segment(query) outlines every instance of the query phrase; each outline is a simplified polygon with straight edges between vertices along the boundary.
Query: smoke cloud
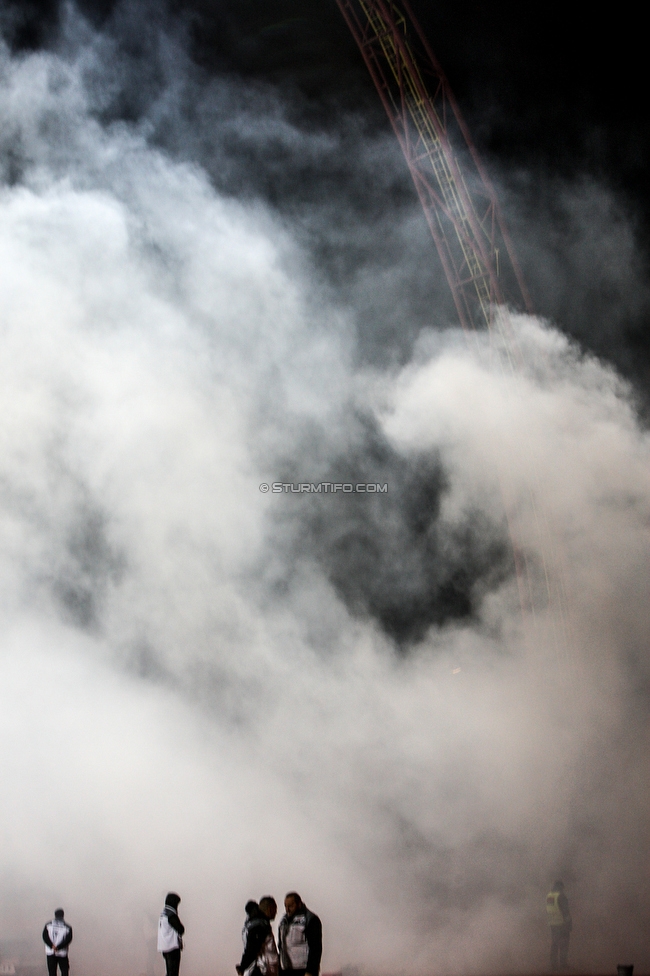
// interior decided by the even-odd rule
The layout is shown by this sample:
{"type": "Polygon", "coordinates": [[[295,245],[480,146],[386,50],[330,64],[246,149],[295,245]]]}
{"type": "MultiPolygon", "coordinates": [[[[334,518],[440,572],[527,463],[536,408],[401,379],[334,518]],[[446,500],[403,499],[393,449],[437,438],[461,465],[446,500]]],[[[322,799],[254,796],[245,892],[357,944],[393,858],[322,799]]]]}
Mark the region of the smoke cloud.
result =
{"type": "Polygon", "coordinates": [[[71,10],[58,51],[1,56],[0,301],[2,696],[2,954],[38,959],[41,926],[60,902],[75,929],[74,966],[100,974],[161,972],[151,941],[164,893],[178,889],[187,932],[186,973],[233,972],[246,899],[297,888],[324,923],[326,972],[353,965],[368,973],[541,971],[548,957],[544,896],[555,877],[564,877],[574,917],[573,965],[603,972],[630,960],[647,967],[648,839],[649,442],[635,412],[635,392],[607,363],[583,352],[546,320],[514,316],[505,332],[468,341],[454,329],[441,276],[410,293],[423,271],[425,236],[386,136],[357,133],[356,173],[383,171],[395,225],[378,265],[364,261],[377,240],[327,204],[276,205],[233,162],[228,133],[259,148],[282,137],[278,158],[332,160],[338,148],[327,131],[307,135],[289,121],[275,93],[261,93],[227,79],[204,88],[195,118],[181,110],[199,84],[176,36],[157,34],[168,68],[148,86],[129,75],[109,34],[96,32],[71,10]],[[258,485],[273,482],[387,482],[386,495],[263,494],[258,485]],[[208,151],[199,147],[209,105],[214,125],[208,151]],[[522,587],[535,612],[519,610],[522,587]],[[509,367],[513,347],[524,366],[509,367]]]}

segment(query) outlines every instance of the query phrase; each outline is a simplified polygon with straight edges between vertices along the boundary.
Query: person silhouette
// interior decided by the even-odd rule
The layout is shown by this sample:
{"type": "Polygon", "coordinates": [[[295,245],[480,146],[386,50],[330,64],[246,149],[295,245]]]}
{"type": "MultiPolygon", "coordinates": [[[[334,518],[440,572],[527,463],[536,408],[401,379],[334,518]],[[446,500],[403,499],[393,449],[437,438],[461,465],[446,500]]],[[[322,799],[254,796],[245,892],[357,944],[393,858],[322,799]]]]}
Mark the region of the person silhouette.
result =
{"type": "Polygon", "coordinates": [[[564,885],[561,880],[557,880],[546,897],[546,903],[547,919],[550,927],[551,935],[550,964],[551,971],[565,970],[569,967],[567,962],[570,936],[572,929],[572,923],[567,896],[564,892],[564,885]]]}
{"type": "Polygon", "coordinates": [[[166,976],[178,976],[183,945],[183,937],[185,929],[178,916],[177,910],[181,899],[175,892],[169,892],[166,897],[164,908],[159,918],[158,931],[158,951],[162,953],[166,967],[166,976]]]}
{"type": "Polygon", "coordinates": [[[48,976],[56,976],[58,967],[62,976],[68,976],[69,970],[68,948],[73,938],[72,928],[65,921],[63,908],[57,908],[54,913],[54,918],[45,925],[42,935],[45,946],[48,976]]]}

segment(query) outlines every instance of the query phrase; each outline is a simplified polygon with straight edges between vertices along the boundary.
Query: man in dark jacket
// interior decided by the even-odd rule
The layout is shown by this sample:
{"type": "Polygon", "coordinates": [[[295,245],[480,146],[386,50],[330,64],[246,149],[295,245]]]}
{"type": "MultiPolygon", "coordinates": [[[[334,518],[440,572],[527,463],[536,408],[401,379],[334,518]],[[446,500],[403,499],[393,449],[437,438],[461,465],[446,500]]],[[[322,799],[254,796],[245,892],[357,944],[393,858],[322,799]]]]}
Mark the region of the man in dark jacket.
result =
{"type": "Polygon", "coordinates": [[[45,946],[48,976],[56,976],[58,966],[61,976],[68,976],[69,970],[68,949],[73,937],[72,928],[64,921],[64,910],[60,908],[55,910],[54,919],[46,924],[43,930],[42,936],[45,946]]]}
{"type": "Polygon", "coordinates": [[[279,926],[279,948],[281,973],[290,973],[294,976],[318,976],[322,953],[322,927],[320,919],[307,908],[297,892],[289,892],[285,898],[285,914],[279,926]]]}
{"type": "Polygon", "coordinates": [[[184,926],[181,922],[177,911],[181,898],[176,893],[170,892],[166,896],[164,909],[159,918],[158,935],[158,951],[162,953],[166,967],[166,976],[178,976],[183,945],[184,926]]]}
{"type": "Polygon", "coordinates": [[[265,896],[260,899],[259,905],[253,901],[249,901],[245,907],[247,917],[242,933],[244,948],[240,963],[235,967],[239,976],[246,974],[250,976],[278,976],[278,955],[271,925],[277,914],[277,904],[271,896],[265,896]]]}

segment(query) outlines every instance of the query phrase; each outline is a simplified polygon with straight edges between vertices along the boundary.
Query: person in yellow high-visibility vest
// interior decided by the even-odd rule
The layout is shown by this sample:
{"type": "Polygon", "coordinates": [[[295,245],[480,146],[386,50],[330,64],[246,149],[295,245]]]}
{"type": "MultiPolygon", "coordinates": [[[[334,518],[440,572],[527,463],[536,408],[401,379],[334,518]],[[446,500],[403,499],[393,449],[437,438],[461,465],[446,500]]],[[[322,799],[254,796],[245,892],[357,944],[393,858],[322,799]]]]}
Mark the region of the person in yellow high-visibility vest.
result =
{"type": "Polygon", "coordinates": [[[546,906],[547,918],[551,933],[550,971],[566,970],[568,966],[567,961],[570,935],[572,928],[572,922],[567,898],[564,892],[564,883],[559,880],[554,883],[553,887],[546,897],[546,906]]]}

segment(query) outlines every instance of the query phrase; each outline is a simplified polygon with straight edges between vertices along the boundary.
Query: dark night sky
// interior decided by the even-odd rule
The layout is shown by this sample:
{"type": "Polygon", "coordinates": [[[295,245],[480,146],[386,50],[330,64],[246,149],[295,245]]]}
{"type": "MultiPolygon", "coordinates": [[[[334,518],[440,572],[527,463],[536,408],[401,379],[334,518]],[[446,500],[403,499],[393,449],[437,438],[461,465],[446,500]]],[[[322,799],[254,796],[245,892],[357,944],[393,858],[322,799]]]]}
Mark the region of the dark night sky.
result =
{"type": "MultiPolygon", "coordinates": [[[[639,8],[625,3],[607,16],[587,16],[561,5],[545,5],[533,10],[520,4],[414,0],[412,4],[472,126],[473,135],[485,153],[570,174],[578,169],[606,177],[645,206],[650,195],[647,171],[650,132],[645,105],[645,35],[639,8]]],[[[314,113],[362,105],[367,112],[377,109],[374,93],[357,52],[333,0],[177,0],[168,4],[156,1],[148,5],[160,17],[178,18],[188,24],[193,58],[210,72],[239,74],[302,91],[314,113]]],[[[11,11],[6,32],[15,47],[36,48],[53,43],[62,5],[50,0],[25,0],[5,7],[11,11]]],[[[112,0],[81,0],[79,6],[98,26],[109,23],[120,5],[112,0]]]]}
{"type": "MultiPolygon", "coordinates": [[[[625,4],[600,17],[555,4],[533,8],[510,4],[413,0],[413,6],[447,75],[490,172],[515,195],[505,206],[536,309],[599,355],[611,361],[645,393],[650,389],[650,344],[648,340],[647,245],[650,235],[650,132],[644,95],[645,34],[638,9],[625,4]],[[634,237],[633,255],[616,240],[623,224],[634,237]],[[584,189],[595,184],[611,196],[606,200],[584,189]]],[[[145,0],[135,5],[103,0],[80,0],[79,7],[95,26],[111,31],[137,71],[151,72],[151,49],[154,24],[181,34],[203,84],[224,76],[279,92],[289,117],[301,130],[343,132],[353,112],[363,116],[367,134],[387,129],[387,121],[354,43],[333,0],[145,0]]],[[[332,243],[323,236],[313,248],[331,275],[341,274],[341,266],[374,261],[384,246],[384,264],[390,264],[389,232],[376,218],[384,208],[387,187],[355,184],[354,161],[330,158],[299,167],[295,159],[286,162],[267,153],[247,160],[234,183],[216,169],[210,174],[221,190],[238,194],[253,190],[287,212],[327,200],[377,241],[377,250],[354,242],[334,270],[332,243]]],[[[5,8],[5,35],[16,49],[56,46],[62,6],[50,0],[28,0],[5,8]]],[[[433,300],[422,262],[395,300],[408,302],[414,317],[433,300]]],[[[148,85],[137,82],[111,111],[133,120],[144,110],[139,95],[148,85]]],[[[394,200],[412,193],[405,170],[403,183],[390,188],[394,200]]],[[[382,345],[400,346],[397,339],[375,322],[382,345]]],[[[162,126],[159,140],[182,154],[186,147],[172,146],[162,126]]],[[[210,172],[209,144],[201,160],[210,172]]]]}

